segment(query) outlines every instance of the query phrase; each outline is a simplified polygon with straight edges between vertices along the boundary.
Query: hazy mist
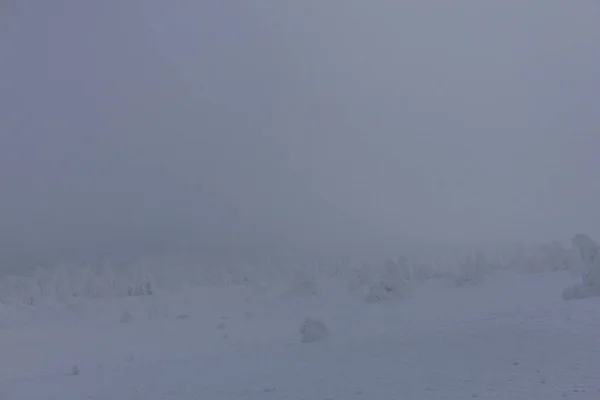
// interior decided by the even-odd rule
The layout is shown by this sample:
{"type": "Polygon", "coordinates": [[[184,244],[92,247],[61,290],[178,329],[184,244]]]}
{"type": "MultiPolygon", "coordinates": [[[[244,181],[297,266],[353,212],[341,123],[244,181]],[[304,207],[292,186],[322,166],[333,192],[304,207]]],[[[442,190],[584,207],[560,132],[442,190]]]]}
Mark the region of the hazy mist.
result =
{"type": "Polygon", "coordinates": [[[581,232],[600,238],[600,5],[593,1],[507,0],[501,2],[408,0],[264,1],[55,0],[51,2],[8,2],[0,17],[0,249],[7,254],[44,252],[159,251],[185,246],[309,251],[388,248],[408,243],[487,243],[495,241],[550,241],[581,232]]]}

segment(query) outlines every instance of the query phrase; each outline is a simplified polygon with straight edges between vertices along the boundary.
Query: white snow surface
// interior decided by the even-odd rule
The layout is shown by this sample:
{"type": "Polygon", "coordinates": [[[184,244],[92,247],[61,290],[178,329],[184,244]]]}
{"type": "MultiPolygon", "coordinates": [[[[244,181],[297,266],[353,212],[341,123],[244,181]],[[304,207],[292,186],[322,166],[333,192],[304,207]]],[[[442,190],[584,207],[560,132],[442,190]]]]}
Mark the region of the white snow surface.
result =
{"type": "Polygon", "coordinates": [[[157,293],[153,296],[106,299],[75,299],[69,304],[45,304],[30,308],[0,307],[0,400],[100,400],[227,400],[240,399],[315,400],[504,399],[509,400],[600,399],[600,297],[564,302],[561,292],[581,279],[562,271],[533,274],[494,272],[478,285],[458,286],[449,280],[431,280],[412,288],[411,297],[396,301],[368,304],[360,293],[348,291],[348,282],[333,279],[320,281],[318,296],[290,296],[289,286],[277,284],[216,286],[157,293]],[[303,344],[297,328],[308,318],[318,318],[327,325],[329,340],[303,344]],[[122,315],[130,315],[125,323],[120,322],[122,315]]]}

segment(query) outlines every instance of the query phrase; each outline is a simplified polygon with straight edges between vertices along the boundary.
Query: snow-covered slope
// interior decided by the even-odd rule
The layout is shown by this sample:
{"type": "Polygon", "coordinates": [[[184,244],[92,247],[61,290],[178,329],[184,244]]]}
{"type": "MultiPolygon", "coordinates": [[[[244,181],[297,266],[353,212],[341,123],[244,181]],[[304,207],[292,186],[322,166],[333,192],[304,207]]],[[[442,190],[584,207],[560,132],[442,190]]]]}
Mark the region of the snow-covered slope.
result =
{"type": "Polygon", "coordinates": [[[29,314],[23,324],[23,310],[3,309],[0,314],[0,400],[162,399],[209,400],[254,399],[358,399],[508,399],[513,400],[600,399],[600,297],[568,302],[561,298],[562,290],[579,279],[563,272],[524,275],[497,271],[476,286],[457,286],[450,280],[433,280],[415,287],[410,297],[395,301],[368,304],[359,291],[351,291],[343,279],[319,280],[319,292],[310,296],[295,295],[288,284],[206,287],[150,296],[115,299],[81,299],[67,307],[58,304],[29,314]],[[322,320],[329,334],[322,340],[304,343],[299,330],[308,317],[322,320]]]}

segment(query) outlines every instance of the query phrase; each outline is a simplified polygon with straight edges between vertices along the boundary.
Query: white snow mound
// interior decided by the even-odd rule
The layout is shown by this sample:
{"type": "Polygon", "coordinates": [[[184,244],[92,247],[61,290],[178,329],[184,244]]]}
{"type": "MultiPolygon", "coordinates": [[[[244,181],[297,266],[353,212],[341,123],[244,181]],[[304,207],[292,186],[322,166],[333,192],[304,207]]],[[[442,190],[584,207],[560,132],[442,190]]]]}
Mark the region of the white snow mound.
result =
{"type": "Polygon", "coordinates": [[[327,340],[329,336],[329,332],[325,324],[321,319],[317,318],[307,318],[304,322],[300,328],[301,340],[304,343],[309,343],[327,340]]]}

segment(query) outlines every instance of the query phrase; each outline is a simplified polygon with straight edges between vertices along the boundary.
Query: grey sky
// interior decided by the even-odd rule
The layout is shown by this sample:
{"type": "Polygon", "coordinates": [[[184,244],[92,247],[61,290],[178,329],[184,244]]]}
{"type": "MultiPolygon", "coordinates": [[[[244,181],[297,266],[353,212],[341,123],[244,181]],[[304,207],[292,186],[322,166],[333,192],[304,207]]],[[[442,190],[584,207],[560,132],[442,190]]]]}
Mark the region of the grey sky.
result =
{"type": "Polygon", "coordinates": [[[49,2],[13,2],[6,6],[0,19],[0,234],[6,248],[79,250],[116,246],[169,246],[181,242],[221,246],[322,248],[390,246],[407,241],[464,242],[562,239],[582,230],[600,238],[600,51],[600,9],[594,1],[506,0],[501,2],[389,0],[283,1],[206,1],[112,0],[91,2],[56,0],[49,2]]]}

